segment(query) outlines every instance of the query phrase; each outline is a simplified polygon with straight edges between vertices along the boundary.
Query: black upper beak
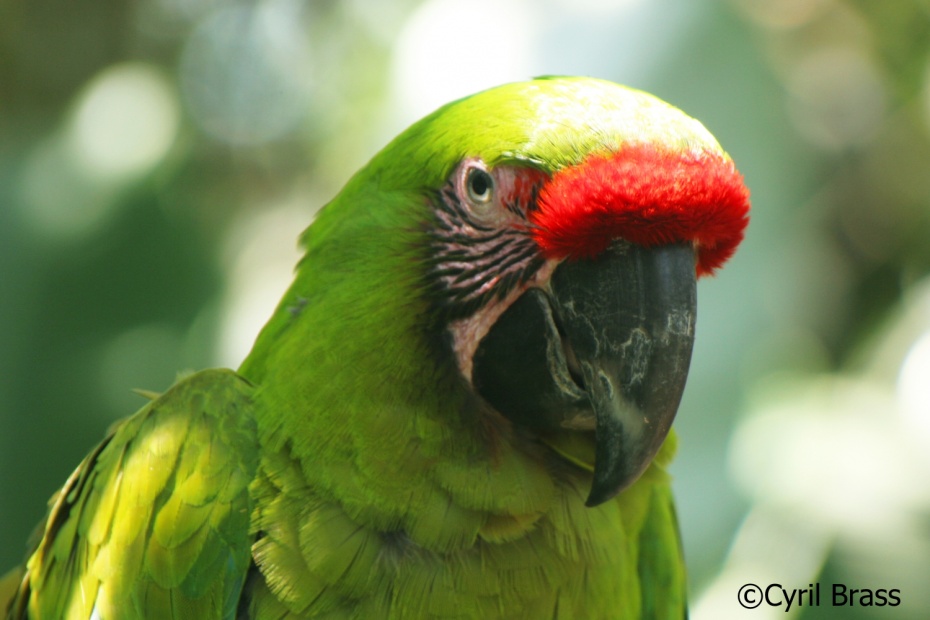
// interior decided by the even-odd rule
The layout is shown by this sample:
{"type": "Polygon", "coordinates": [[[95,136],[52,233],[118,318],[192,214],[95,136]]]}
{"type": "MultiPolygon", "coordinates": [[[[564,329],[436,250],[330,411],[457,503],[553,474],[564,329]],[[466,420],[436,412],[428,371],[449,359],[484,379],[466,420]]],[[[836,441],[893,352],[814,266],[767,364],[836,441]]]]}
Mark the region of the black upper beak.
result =
{"type": "Polygon", "coordinates": [[[555,269],[547,290],[529,289],[507,309],[481,342],[474,358],[473,382],[480,395],[517,424],[542,431],[594,432],[596,441],[593,483],[586,504],[591,507],[606,501],[634,482],[649,465],[670,429],[684,389],[692,351],[696,310],[695,252],[689,243],[646,248],[619,241],[593,260],[566,260],[555,269]]]}

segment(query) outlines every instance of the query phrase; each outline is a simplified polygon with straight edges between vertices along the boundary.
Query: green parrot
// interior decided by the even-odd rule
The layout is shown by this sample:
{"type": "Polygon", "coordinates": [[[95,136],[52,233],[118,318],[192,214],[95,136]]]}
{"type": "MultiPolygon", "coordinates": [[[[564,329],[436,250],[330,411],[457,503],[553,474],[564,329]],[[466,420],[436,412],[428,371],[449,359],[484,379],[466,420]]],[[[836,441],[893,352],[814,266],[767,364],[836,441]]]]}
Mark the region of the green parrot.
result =
{"type": "Polygon", "coordinates": [[[701,124],[651,95],[594,78],[549,77],[497,87],[446,105],[405,130],[350,179],[301,237],[305,253],[292,284],[238,371],[214,369],[187,375],[118,426],[87,456],[56,495],[27,562],[2,581],[0,607],[10,619],[259,618],[448,618],[661,619],[686,617],[686,578],[667,467],[676,448],[670,429],[685,385],[694,337],[696,279],[721,267],[740,243],[748,220],[749,194],[731,159],[701,124]]]}

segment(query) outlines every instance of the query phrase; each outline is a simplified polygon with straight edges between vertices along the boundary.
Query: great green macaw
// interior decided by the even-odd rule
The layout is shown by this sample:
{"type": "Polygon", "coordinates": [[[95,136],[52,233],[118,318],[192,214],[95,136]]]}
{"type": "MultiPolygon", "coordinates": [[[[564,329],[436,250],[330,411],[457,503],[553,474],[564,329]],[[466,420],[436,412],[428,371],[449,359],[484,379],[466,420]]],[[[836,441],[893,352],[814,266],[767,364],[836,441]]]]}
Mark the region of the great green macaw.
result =
{"type": "Polygon", "coordinates": [[[190,374],[123,422],[86,457],[55,497],[28,563],[6,578],[8,618],[59,619],[203,618],[488,618],[666,619],[686,616],[686,577],[666,466],[675,451],[670,428],[685,385],[694,337],[696,278],[720,268],[740,243],[748,218],[748,192],[732,161],[703,125],[651,95],[597,79],[557,77],[504,85],[446,105],[407,129],[371,160],[322,211],[301,239],[306,252],[293,283],[238,371],[216,369],[190,374]]]}

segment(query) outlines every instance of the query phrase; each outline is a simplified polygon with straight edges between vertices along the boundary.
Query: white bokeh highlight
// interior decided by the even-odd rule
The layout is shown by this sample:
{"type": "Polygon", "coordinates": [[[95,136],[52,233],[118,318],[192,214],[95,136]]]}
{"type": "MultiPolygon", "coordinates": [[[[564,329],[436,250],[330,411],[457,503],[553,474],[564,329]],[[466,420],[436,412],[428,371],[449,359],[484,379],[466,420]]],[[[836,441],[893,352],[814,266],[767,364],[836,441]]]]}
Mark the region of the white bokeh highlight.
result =
{"type": "Polygon", "coordinates": [[[535,40],[540,25],[536,17],[538,13],[530,2],[522,0],[474,0],[470,2],[459,2],[455,0],[429,0],[421,5],[407,21],[397,40],[392,61],[392,95],[404,125],[451,101],[500,84],[530,78],[536,69],[533,64],[535,40]]]}
{"type": "Polygon", "coordinates": [[[78,100],[70,126],[69,137],[77,161],[89,174],[109,178],[123,178],[140,175],[150,169],[164,157],[174,142],[178,131],[180,112],[176,94],[172,83],[160,69],[143,63],[125,63],[107,68],[87,85],[78,100]]]}

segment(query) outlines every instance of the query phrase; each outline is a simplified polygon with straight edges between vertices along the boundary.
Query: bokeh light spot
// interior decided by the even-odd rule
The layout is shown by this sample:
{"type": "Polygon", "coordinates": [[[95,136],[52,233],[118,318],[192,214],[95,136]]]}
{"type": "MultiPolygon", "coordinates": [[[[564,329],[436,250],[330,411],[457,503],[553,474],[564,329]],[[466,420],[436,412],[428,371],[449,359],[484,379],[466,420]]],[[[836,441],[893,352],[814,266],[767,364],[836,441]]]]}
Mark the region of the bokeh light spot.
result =
{"type": "Polygon", "coordinates": [[[928,493],[910,483],[909,474],[918,463],[902,458],[903,432],[895,423],[897,404],[893,395],[883,384],[825,376],[819,379],[800,383],[795,380],[775,380],[768,389],[763,405],[737,428],[731,446],[731,473],[747,494],[763,503],[782,506],[828,528],[860,536],[901,526],[907,515],[906,508],[925,501],[928,493]]]}
{"type": "Polygon", "coordinates": [[[838,149],[866,143],[877,131],[885,115],[886,95],[880,76],[869,58],[857,48],[839,46],[823,48],[810,53],[794,67],[787,81],[787,88],[792,95],[789,110],[800,132],[815,145],[829,149],[838,149]]]}
{"type": "Polygon", "coordinates": [[[236,368],[249,352],[259,331],[269,319],[282,296],[294,279],[294,268],[303,253],[295,240],[295,231],[300,231],[310,223],[311,214],[306,205],[317,202],[299,189],[284,203],[246,216],[235,223],[225,252],[230,276],[220,322],[220,336],[216,364],[236,368]]]}
{"type": "Polygon", "coordinates": [[[175,91],[169,79],[156,67],[140,63],[126,63],[113,66],[100,73],[88,84],[78,99],[68,135],[78,162],[89,174],[109,178],[122,178],[139,175],[147,171],[163,158],[174,142],[179,126],[179,107],[175,91]]]}
{"type": "Polygon", "coordinates": [[[898,395],[902,406],[902,412],[908,422],[926,438],[930,439],[930,331],[927,331],[915,341],[909,350],[901,366],[897,384],[898,395]]]}
{"type": "Polygon", "coordinates": [[[214,138],[236,145],[257,145],[280,138],[295,128],[307,114],[311,97],[310,74],[310,48],[298,13],[300,6],[292,1],[263,2],[259,7],[238,6],[222,9],[210,15],[194,30],[183,52],[180,69],[181,86],[185,102],[197,124],[214,138]]]}
{"type": "Polygon", "coordinates": [[[532,71],[534,21],[531,6],[520,0],[476,0],[465,3],[449,0],[432,0],[423,4],[410,16],[398,38],[393,59],[393,80],[394,96],[403,111],[405,122],[426,114],[443,104],[461,97],[502,83],[530,78],[532,71]]]}
{"type": "Polygon", "coordinates": [[[808,23],[828,8],[833,0],[735,0],[735,4],[750,18],[763,27],[774,29],[790,29],[800,27],[808,23]]]}
{"type": "Polygon", "coordinates": [[[27,156],[18,187],[19,199],[15,204],[22,219],[30,231],[45,239],[61,241],[78,238],[91,233],[108,220],[117,207],[113,187],[87,175],[76,165],[72,151],[58,135],[35,145],[27,156]]]}

